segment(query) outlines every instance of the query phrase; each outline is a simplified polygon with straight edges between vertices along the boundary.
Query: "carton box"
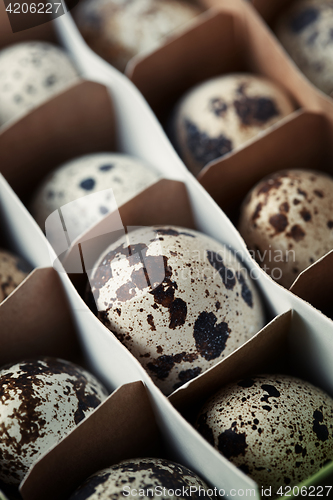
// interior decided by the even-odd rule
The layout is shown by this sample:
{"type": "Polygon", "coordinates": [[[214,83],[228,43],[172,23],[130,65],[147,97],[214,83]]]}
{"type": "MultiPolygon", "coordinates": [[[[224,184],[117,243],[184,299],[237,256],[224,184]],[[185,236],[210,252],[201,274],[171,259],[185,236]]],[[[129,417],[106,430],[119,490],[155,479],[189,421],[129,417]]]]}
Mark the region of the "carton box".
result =
{"type": "MultiPolygon", "coordinates": [[[[232,247],[257,279],[257,283],[266,304],[270,318],[294,308],[302,332],[294,338],[299,362],[304,364],[311,358],[311,377],[316,383],[332,393],[333,387],[333,378],[331,358],[332,348],[332,322],[305,302],[273,282],[251,258],[242,239],[231,222],[192,176],[188,172],[173,150],[154,115],[136,88],[124,77],[88,49],[83,42],[68,13],[53,22],[64,45],[72,54],[84,77],[106,84],[113,100],[116,117],[119,149],[151,162],[164,177],[184,183],[194,227],[232,247]]],[[[255,488],[255,498],[259,498],[259,492],[254,483],[214,450],[181,416],[155,386],[148,375],[131,355],[97,319],[85,305],[65,272],[59,272],[59,277],[65,292],[82,349],[89,365],[96,374],[112,389],[137,380],[143,380],[147,385],[154,412],[170,454],[198,473],[211,484],[223,488],[228,492],[233,488],[255,488]]],[[[0,187],[5,194],[5,208],[12,231],[12,235],[17,242],[17,248],[22,251],[26,243],[30,245],[28,253],[40,262],[53,263],[57,256],[48,246],[40,231],[8,184],[0,178],[0,187]],[[38,244],[34,244],[20,221],[21,216],[29,225],[29,229],[38,238],[38,244]]],[[[166,219],[159,220],[155,205],[140,204],[147,208],[141,213],[136,207],[137,200],[132,200],[124,210],[124,224],[92,228],[100,236],[109,233],[116,227],[122,229],[125,225],[130,226],[150,223],[149,216],[155,223],[170,222],[166,219]]],[[[176,200],[165,197],[163,213],[167,213],[176,200]]],[[[162,199],[161,194],[167,192],[162,180],[156,190],[157,197],[162,199]]],[[[13,149],[13,162],[24,168],[24,162],[20,162],[18,153],[13,149]]],[[[184,199],[184,191],[175,191],[169,192],[178,193],[176,201],[184,199]]],[[[38,155],[38,149],[31,148],[30,160],[38,155]]],[[[118,215],[110,214],[109,221],[113,218],[120,224],[118,215]]],[[[89,247],[88,243],[82,242],[89,258],[89,247]]],[[[179,213],[186,214],[179,201],[179,213]]],[[[16,177],[10,181],[15,189],[16,181],[16,177]]],[[[191,223],[184,221],[184,225],[191,223]]]]}

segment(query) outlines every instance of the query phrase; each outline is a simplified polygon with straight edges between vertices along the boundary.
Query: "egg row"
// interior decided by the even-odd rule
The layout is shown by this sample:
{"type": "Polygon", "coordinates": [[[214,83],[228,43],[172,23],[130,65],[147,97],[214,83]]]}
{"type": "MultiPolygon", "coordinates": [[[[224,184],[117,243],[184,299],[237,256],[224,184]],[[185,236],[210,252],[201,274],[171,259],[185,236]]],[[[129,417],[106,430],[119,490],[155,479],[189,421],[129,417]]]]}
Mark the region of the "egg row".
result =
{"type": "MultiPolygon", "coordinates": [[[[264,488],[271,487],[274,499],[281,484],[295,486],[333,459],[333,399],[320,389],[303,380],[284,374],[268,374],[244,378],[222,388],[206,402],[197,415],[195,426],[205,439],[225,457],[264,488]]],[[[8,484],[18,485],[31,466],[95,409],[107,396],[107,391],[93,376],[79,366],[60,359],[46,357],[24,361],[3,367],[0,372],[0,380],[2,389],[0,404],[2,408],[0,415],[2,437],[0,443],[1,480],[8,484]]],[[[143,496],[149,497],[148,489],[166,488],[168,492],[161,494],[162,498],[180,496],[169,491],[192,487],[196,498],[200,496],[198,489],[208,490],[207,497],[214,496],[213,491],[200,478],[184,467],[164,459],[140,458],[124,461],[94,474],[70,498],[104,499],[120,497],[125,492],[131,499],[139,489],[145,492],[143,496]]]]}

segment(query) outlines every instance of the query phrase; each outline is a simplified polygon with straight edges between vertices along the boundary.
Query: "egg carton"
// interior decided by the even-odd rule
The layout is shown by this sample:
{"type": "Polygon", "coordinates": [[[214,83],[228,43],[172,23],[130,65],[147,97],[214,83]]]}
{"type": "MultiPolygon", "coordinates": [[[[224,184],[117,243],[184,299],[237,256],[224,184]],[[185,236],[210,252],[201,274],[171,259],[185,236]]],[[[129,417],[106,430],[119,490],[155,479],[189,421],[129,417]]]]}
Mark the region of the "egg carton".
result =
{"type": "MultiPolygon", "coordinates": [[[[320,354],[313,361],[312,371],[319,386],[326,387],[332,393],[332,382],[333,378],[331,364],[327,357],[331,350],[331,322],[317,311],[274,283],[269,277],[262,272],[247,252],[243,241],[229,220],[201,187],[187,171],[174,152],[156,119],[145,103],[138,91],[121,75],[113,70],[84,46],[68,15],[58,19],[55,23],[62,34],[63,39],[70,48],[85,75],[94,75],[96,79],[108,84],[115,106],[119,127],[119,144],[127,151],[140,157],[147,155],[153,165],[155,159],[159,169],[166,171],[170,168],[177,180],[184,180],[195,227],[234,248],[247,264],[250,269],[257,273],[257,282],[272,317],[291,308],[295,309],[302,319],[302,327],[314,344],[300,346],[300,358],[306,360],[315,343],[320,354]],[[137,122],[140,115],[139,127],[137,122]]],[[[151,396],[158,420],[163,426],[163,431],[170,448],[176,450],[181,462],[189,466],[205,477],[210,484],[227,486],[231,488],[253,485],[252,481],[211,448],[173,408],[154,385],[147,374],[128,352],[105,328],[85,306],[65,273],[60,272],[59,276],[63,284],[81,340],[95,368],[109,380],[110,386],[115,387],[134,380],[145,380],[151,396]]],[[[13,236],[23,243],[25,236],[20,234],[20,228],[15,220],[18,212],[14,210],[9,210],[13,223],[13,236]]],[[[8,205],[17,207],[23,213],[24,209],[8,186],[5,187],[8,192],[8,205]]],[[[45,240],[43,245],[42,258],[50,251],[45,240]]],[[[30,216],[26,215],[27,222],[33,226],[30,216]]],[[[130,218],[126,223],[132,225],[130,218]]],[[[258,489],[255,496],[259,498],[258,489]]]]}

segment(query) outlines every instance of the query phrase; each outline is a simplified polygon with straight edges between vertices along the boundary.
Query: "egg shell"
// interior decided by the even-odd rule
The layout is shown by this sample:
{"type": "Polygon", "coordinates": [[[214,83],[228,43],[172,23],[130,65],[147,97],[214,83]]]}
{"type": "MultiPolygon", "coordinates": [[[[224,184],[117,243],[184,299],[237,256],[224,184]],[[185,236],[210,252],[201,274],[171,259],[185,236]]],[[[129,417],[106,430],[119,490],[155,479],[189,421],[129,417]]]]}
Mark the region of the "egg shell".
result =
{"type": "MultiPolygon", "coordinates": [[[[38,189],[31,204],[31,210],[32,214],[41,228],[45,231],[45,222],[49,215],[63,206],[62,212],[67,229],[70,230],[72,239],[79,236],[103,218],[106,214],[115,210],[121,205],[128,201],[157,180],[159,176],[150,166],[135,158],[124,154],[110,153],[101,153],[83,156],[65,163],[49,175],[38,189]],[[69,207],[64,208],[67,203],[72,203],[69,207]]],[[[53,237],[49,233],[48,237],[53,237]]]]}
{"type": "MultiPolygon", "coordinates": [[[[151,458],[137,458],[130,460],[126,460],[103,470],[90,477],[70,498],[70,500],[99,500],[122,499],[125,497],[131,499],[137,498],[138,495],[142,498],[148,499],[157,496],[163,500],[168,500],[186,497],[182,493],[184,488],[188,493],[191,486],[192,490],[191,498],[203,498],[198,494],[199,488],[206,490],[208,489],[208,485],[189,469],[181,465],[165,459],[151,458]],[[171,494],[171,490],[175,491],[181,489],[181,495],[171,494]],[[158,495],[152,495],[151,493],[156,487],[160,487],[157,491],[158,495]],[[126,493],[136,490],[136,495],[126,493]],[[146,494],[142,494],[143,492],[139,495],[139,490],[143,490],[146,494]],[[150,490],[150,494],[147,494],[147,490],[150,490]],[[195,487],[198,491],[194,490],[195,487]]],[[[211,498],[211,497],[205,494],[205,498],[211,498]]]]}
{"type": "Polygon", "coordinates": [[[31,270],[31,266],[21,258],[7,251],[0,249],[0,303],[11,294],[14,290],[28,275],[31,270]]]}
{"type": "Polygon", "coordinates": [[[301,1],[293,3],[291,8],[278,20],[276,28],[276,33],[281,43],[300,69],[314,85],[327,94],[333,96],[333,6],[331,0],[301,0],[301,1]]]}
{"type": "Polygon", "coordinates": [[[82,368],[67,361],[51,358],[40,358],[21,362],[14,365],[4,367],[0,372],[0,480],[7,484],[18,485],[28,471],[29,467],[45,452],[73,429],[80,421],[91,413],[107,396],[107,391],[94,376],[82,368]]]}
{"type": "Polygon", "coordinates": [[[274,83],[262,77],[255,75],[238,73],[220,76],[206,81],[191,89],[179,102],[174,115],[172,135],[179,151],[185,163],[193,174],[198,175],[201,169],[210,162],[229,153],[271,126],[293,111],[294,107],[288,96],[274,83]]]}
{"type": "Polygon", "coordinates": [[[121,71],[125,70],[126,65],[131,58],[139,54],[153,50],[163,44],[171,33],[201,13],[200,9],[192,2],[175,0],[125,0],[83,0],[78,6],[75,17],[79,28],[86,41],[94,51],[121,71]]]}
{"type": "Polygon", "coordinates": [[[275,279],[285,287],[290,287],[299,274],[310,265],[328,252],[333,248],[333,178],[317,171],[305,170],[290,170],[278,172],[267,177],[255,186],[243,203],[239,225],[239,230],[248,246],[262,267],[275,279]]]}
{"type": "Polygon", "coordinates": [[[285,485],[294,486],[312,475],[333,458],[333,399],[320,389],[305,381],[286,375],[261,375],[242,380],[227,386],[214,395],[201,410],[196,423],[197,429],[217,450],[257,482],[259,486],[267,487],[272,486],[272,497],[275,498],[278,488],[285,485]]]}
{"type": "Polygon", "coordinates": [[[21,43],[9,46],[0,51],[0,125],[18,118],[30,110],[46,101],[56,94],[61,92],[78,81],[79,77],[77,71],[64,51],[50,43],[36,41],[21,43]]]}
{"type": "Polygon", "coordinates": [[[173,226],[139,228],[106,249],[97,261],[90,278],[90,282],[101,321],[107,326],[141,363],[161,390],[168,394],[209,368],[228,355],[250,338],[264,325],[264,314],[260,298],[252,281],[236,257],[224,246],[211,238],[196,231],[173,226]]]}

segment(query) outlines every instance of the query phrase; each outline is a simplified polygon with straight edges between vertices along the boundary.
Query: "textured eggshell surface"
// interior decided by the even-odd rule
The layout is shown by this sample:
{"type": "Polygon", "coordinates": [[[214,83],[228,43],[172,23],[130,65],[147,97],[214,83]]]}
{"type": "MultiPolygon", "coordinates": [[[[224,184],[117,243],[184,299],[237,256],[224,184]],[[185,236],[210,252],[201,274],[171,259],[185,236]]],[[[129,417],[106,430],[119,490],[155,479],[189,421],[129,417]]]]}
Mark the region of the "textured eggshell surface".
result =
{"type": "Polygon", "coordinates": [[[0,303],[11,294],[14,290],[28,275],[31,270],[31,266],[21,258],[7,251],[0,249],[0,303]]]}
{"type": "MultiPolygon", "coordinates": [[[[181,465],[165,459],[149,458],[137,458],[132,460],[126,460],[101,471],[90,477],[70,498],[70,500],[111,500],[127,498],[132,499],[139,497],[146,499],[157,497],[163,500],[169,500],[186,497],[183,493],[183,489],[188,492],[189,497],[199,499],[204,495],[199,495],[199,488],[206,490],[208,489],[208,485],[195,474],[187,468],[181,465]],[[189,494],[189,488],[192,488],[190,496],[189,494]],[[157,494],[151,494],[155,490],[157,494]]],[[[205,494],[205,498],[211,498],[211,497],[205,494]]]]}
{"type": "Polygon", "coordinates": [[[272,497],[276,497],[279,486],[295,485],[309,477],[329,461],[333,459],[333,399],[320,389],[302,380],[286,375],[263,375],[243,380],[227,386],[214,395],[203,407],[198,417],[196,426],[200,433],[222,454],[257,482],[259,486],[272,487],[272,497]]]}
{"type": "Polygon", "coordinates": [[[17,118],[46,101],[56,94],[61,92],[78,81],[79,77],[77,71],[64,51],[48,42],[25,42],[9,46],[0,51],[0,125],[17,118]]]}
{"type": "Polygon", "coordinates": [[[32,464],[45,452],[73,429],[80,421],[91,413],[107,396],[107,392],[95,377],[82,368],[64,360],[49,358],[40,358],[4,367],[0,372],[0,479],[6,483],[18,485],[32,464]]]}
{"type": "Polygon", "coordinates": [[[208,80],[191,89],[179,102],[175,111],[172,134],[177,147],[187,167],[196,175],[208,163],[229,153],[271,126],[293,111],[294,107],[288,96],[274,83],[262,77],[249,74],[229,74],[208,80]]]}
{"type": "Polygon", "coordinates": [[[264,315],[260,298],[247,272],[233,254],[224,246],[211,238],[192,230],[171,226],[156,227],[137,229],[109,247],[97,261],[90,278],[90,282],[101,320],[118,338],[142,364],[162,391],[168,394],[223,359],[255,334],[264,325],[264,315]]]}
{"type": "Polygon", "coordinates": [[[201,11],[194,2],[179,0],[83,0],[78,6],[75,16],[79,29],[87,42],[98,54],[123,72],[127,63],[131,58],[139,54],[154,50],[164,43],[168,37],[176,30],[199,15],[201,11]]]}
{"type": "Polygon", "coordinates": [[[157,180],[159,176],[150,166],[135,158],[124,154],[110,153],[101,153],[84,156],[68,162],[61,166],[47,177],[38,189],[31,204],[31,210],[32,214],[41,228],[45,231],[45,222],[49,215],[60,208],[68,231],[72,240],[94,225],[106,215],[128,201],[157,180]]]}
{"type": "Polygon", "coordinates": [[[290,287],[301,271],[305,269],[333,248],[333,178],[317,171],[305,170],[291,170],[278,172],[262,180],[249,194],[243,204],[240,217],[239,230],[253,255],[268,274],[285,287],[290,287]]]}
{"type": "Polygon", "coordinates": [[[292,4],[292,6],[278,21],[276,28],[276,33],[283,46],[301,70],[314,85],[327,94],[333,96],[333,3],[329,0],[302,0],[292,4]]]}

